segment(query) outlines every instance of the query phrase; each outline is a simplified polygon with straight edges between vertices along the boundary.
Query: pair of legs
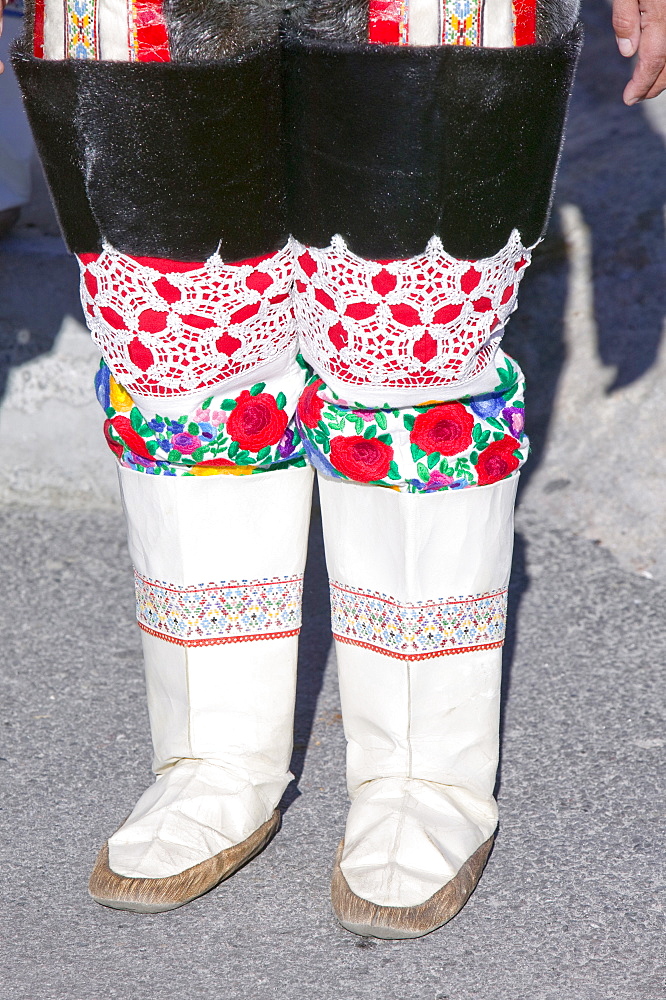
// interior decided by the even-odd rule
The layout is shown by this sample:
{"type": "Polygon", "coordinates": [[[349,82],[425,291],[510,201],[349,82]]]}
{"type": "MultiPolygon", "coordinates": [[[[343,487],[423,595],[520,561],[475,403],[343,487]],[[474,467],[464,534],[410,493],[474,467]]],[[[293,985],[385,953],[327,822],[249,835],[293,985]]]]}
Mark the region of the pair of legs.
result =
{"type": "Polygon", "coordinates": [[[382,937],[415,937],[443,924],[464,904],[486,862],[496,824],[495,780],[501,660],[517,472],[526,455],[522,375],[498,347],[531,251],[545,224],[578,40],[569,12],[487,1],[466,12],[454,4],[300,5],[290,9],[290,28],[277,30],[283,11],[219,5],[227,20],[190,25],[187,4],[119,4],[120,22],[92,1],[86,17],[47,0],[34,13],[34,56],[21,52],[15,62],[68,243],[79,256],[84,313],[105,359],[96,382],[109,444],[118,457],[143,637],[157,779],[101,853],[91,879],[91,894],[106,905],[153,912],[181,905],[229,875],[264,846],[278,827],[277,805],[288,782],[301,591],[313,466],[319,478],[352,803],[332,882],[334,908],[345,928],[382,937]]]}

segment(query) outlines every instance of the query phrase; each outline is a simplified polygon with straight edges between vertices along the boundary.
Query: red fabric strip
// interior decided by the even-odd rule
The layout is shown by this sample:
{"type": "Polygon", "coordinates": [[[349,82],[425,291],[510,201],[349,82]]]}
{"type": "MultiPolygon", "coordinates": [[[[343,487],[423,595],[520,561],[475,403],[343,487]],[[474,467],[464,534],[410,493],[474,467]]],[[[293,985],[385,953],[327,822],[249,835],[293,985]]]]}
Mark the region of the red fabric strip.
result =
{"type": "Polygon", "coordinates": [[[135,30],[135,56],[137,61],[142,62],[156,61],[167,62],[171,61],[168,35],[162,9],[162,0],[132,0],[134,26],[135,30]]]}
{"type": "Polygon", "coordinates": [[[536,0],[513,0],[514,20],[514,42],[515,46],[531,45],[536,43],[536,0]]]}
{"type": "Polygon", "coordinates": [[[404,40],[401,35],[401,25],[404,33],[406,26],[405,17],[406,13],[405,4],[399,0],[370,0],[369,9],[369,33],[368,38],[371,43],[399,45],[404,40]]]}
{"type": "Polygon", "coordinates": [[[45,0],[35,0],[34,9],[33,53],[35,57],[44,59],[44,8],[45,0]]]}

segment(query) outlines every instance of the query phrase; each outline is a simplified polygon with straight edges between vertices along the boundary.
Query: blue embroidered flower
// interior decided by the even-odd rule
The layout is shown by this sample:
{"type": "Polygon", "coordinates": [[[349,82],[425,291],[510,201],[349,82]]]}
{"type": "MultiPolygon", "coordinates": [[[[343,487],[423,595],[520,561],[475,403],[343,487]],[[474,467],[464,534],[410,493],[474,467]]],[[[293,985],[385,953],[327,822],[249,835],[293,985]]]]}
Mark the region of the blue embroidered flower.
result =
{"type": "Polygon", "coordinates": [[[484,419],[497,417],[505,405],[505,400],[501,393],[497,393],[493,392],[471,397],[469,401],[469,405],[473,412],[479,417],[484,419]]]}

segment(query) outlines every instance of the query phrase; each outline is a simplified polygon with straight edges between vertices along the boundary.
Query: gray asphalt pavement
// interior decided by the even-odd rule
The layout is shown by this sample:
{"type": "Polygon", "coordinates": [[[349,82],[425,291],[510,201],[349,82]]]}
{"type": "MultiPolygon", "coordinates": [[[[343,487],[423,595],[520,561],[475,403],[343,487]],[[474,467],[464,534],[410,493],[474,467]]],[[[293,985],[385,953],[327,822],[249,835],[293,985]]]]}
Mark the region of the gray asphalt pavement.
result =
{"type": "Polygon", "coordinates": [[[88,899],[85,886],[97,850],[151,780],[148,729],[131,576],[112,460],[104,448],[89,382],[97,360],[76,306],[77,268],[60,243],[40,179],[16,234],[0,243],[0,542],[3,599],[0,610],[0,1000],[413,1000],[666,1000],[664,820],[666,521],[666,439],[660,432],[666,383],[664,245],[666,102],[628,110],[619,103],[627,68],[616,52],[604,0],[586,3],[587,41],[574,100],[551,228],[524,285],[521,308],[510,324],[506,345],[529,375],[528,419],[535,452],[523,475],[505,660],[499,834],[483,879],[467,906],[450,925],[422,940],[400,943],[359,940],[336,925],[328,903],[330,868],[345,820],[344,746],[328,620],[327,592],[318,516],[314,517],[307,582],[293,769],[298,780],[285,795],[282,830],[266,851],[225,885],[177,912],[147,917],[101,908],[88,899]]]}

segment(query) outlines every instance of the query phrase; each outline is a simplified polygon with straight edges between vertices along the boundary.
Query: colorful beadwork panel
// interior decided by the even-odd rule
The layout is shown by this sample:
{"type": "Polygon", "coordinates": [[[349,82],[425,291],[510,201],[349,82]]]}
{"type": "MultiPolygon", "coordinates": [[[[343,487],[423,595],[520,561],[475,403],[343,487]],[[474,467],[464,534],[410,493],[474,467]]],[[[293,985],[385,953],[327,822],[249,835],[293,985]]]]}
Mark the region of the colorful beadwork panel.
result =
{"type": "Polygon", "coordinates": [[[421,660],[443,655],[500,647],[504,640],[506,621],[507,591],[435,601],[411,603],[400,602],[389,595],[353,588],[331,581],[332,632],[337,640],[407,660],[421,660]]]}
{"type": "Polygon", "coordinates": [[[188,586],[178,586],[168,582],[149,579],[135,572],[135,582],[138,624],[146,632],[181,646],[197,646],[275,638],[299,634],[301,621],[302,576],[248,581],[228,581],[188,586]]]}
{"type": "MultiPolygon", "coordinates": [[[[425,15],[428,22],[436,27],[429,29],[427,44],[474,46],[484,46],[484,15],[491,0],[431,0],[432,9],[425,15]]],[[[373,43],[399,45],[422,44],[422,28],[417,34],[413,27],[410,33],[410,5],[414,17],[424,19],[424,0],[418,0],[419,10],[416,14],[414,0],[371,0],[369,12],[369,41],[373,43]]],[[[518,46],[536,43],[536,0],[513,0],[512,8],[513,20],[513,45],[518,46]]]]}

